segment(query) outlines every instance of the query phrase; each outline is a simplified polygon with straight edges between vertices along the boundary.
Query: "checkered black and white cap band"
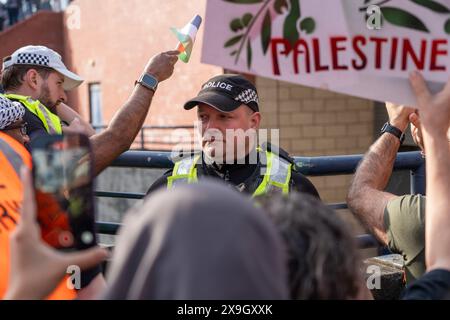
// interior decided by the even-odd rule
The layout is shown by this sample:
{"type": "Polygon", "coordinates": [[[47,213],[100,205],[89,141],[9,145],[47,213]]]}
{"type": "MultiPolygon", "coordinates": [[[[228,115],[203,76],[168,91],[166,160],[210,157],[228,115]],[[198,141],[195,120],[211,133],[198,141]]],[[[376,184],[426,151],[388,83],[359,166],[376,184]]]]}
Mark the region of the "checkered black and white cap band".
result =
{"type": "Polygon", "coordinates": [[[3,63],[2,70],[4,70],[15,65],[25,65],[45,67],[52,69],[64,76],[64,85],[63,83],[64,90],[71,90],[79,86],[84,81],[81,77],[67,69],[62,60],[62,57],[55,51],[44,46],[38,46],[30,45],[18,49],[10,56],[3,59],[3,63]]]}
{"type": "Polygon", "coordinates": [[[239,94],[235,99],[235,100],[244,103],[242,104],[247,104],[251,102],[256,102],[254,103],[259,104],[259,101],[258,96],[255,90],[249,89],[247,89],[239,94]]]}
{"type": "Polygon", "coordinates": [[[37,65],[49,67],[50,61],[49,57],[40,54],[34,53],[19,53],[17,57],[17,64],[37,65]]]}
{"type": "Polygon", "coordinates": [[[6,98],[0,96],[0,131],[6,128],[17,121],[24,117],[25,111],[24,107],[18,102],[13,102],[6,98]]]}

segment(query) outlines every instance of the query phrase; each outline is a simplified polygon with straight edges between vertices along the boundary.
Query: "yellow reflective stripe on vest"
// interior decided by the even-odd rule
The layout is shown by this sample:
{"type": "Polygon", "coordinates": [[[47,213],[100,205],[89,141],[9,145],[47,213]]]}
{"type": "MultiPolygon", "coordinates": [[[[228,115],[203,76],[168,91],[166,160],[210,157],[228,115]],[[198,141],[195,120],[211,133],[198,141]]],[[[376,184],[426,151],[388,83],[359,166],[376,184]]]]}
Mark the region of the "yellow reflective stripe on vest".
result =
{"type": "Polygon", "coordinates": [[[5,97],[11,100],[18,101],[22,103],[26,108],[40,119],[44,126],[46,130],[49,134],[62,134],[62,129],[61,122],[60,118],[49,110],[37,100],[34,100],[29,97],[20,95],[10,94],[6,94],[5,97]]]}
{"type": "Polygon", "coordinates": [[[201,155],[197,155],[197,156],[184,159],[176,163],[173,170],[172,175],[168,179],[167,188],[170,189],[174,186],[181,183],[187,183],[189,184],[198,182],[197,175],[197,170],[196,165],[201,155]]]}
{"type": "MultiPolygon", "coordinates": [[[[280,192],[284,194],[288,194],[290,190],[289,185],[291,177],[292,168],[292,164],[286,161],[274,154],[266,150],[267,164],[263,180],[254,193],[252,197],[260,196],[272,192],[280,192]]],[[[200,155],[182,160],[175,164],[172,174],[168,179],[167,188],[170,189],[175,185],[179,183],[186,183],[190,184],[198,181],[196,164],[200,158],[200,155]]]]}
{"type": "Polygon", "coordinates": [[[270,152],[266,152],[267,160],[266,172],[264,176],[263,180],[254,193],[252,197],[255,197],[270,193],[271,192],[280,192],[284,194],[288,194],[290,190],[289,188],[289,184],[291,177],[292,168],[292,164],[286,161],[274,154],[270,152]]]}

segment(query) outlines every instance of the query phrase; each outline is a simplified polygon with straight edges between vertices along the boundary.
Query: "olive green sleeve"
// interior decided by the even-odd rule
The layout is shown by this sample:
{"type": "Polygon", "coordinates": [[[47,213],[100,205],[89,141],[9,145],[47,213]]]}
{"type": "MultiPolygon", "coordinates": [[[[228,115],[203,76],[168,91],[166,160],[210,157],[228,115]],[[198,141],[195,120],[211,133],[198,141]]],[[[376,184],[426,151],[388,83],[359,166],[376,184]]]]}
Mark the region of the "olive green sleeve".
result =
{"type": "Polygon", "coordinates": [[[391,200],[386,206],[384,214],[384,222],[388,239],[388,246],[391,251],[402,255],[405,261],[406,274],[408,282],[421,276],[426,271],[424,250],[425,246],[425,197],[418,195],[406,195],[391,200]]]}

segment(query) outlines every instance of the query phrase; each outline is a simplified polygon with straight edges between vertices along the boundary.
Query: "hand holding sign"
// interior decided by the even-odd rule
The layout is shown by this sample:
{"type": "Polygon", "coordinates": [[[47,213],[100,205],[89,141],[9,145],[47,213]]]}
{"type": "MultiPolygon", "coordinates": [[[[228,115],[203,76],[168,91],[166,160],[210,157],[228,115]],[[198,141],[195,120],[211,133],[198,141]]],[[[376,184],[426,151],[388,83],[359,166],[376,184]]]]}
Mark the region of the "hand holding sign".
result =
{"type": "Polygon", "coordinates": [[[417,1],[330,1],[326,0],[246,1],[231,0],[227,1],[208,1],[207,6],[202,62],[245,73],[333,91],[379,101],[391,101],[397,104],[414,105],[415,101],[413,92],[408,82],[409,71],[417,69],[422,72],[431,92],[438,92],[444,87],[450,68],[450,7],[445,3],[449,0],[417,1]],[[376,8],[375,13],[384,18],[379,27],[374,28],[366,16],[368,7],[376,8]]]}
{"type": "Polygon", "coordinates": [[[448,133],[450,126],[450,79],[447,83],[443,90],[434,95],[432,95],[428,88],[422,75],[418,72],[413,72],[410,76],[410,82],[416,96],[418,104],[419,112],[423,129],[431,135],[436,136],[444,136],[448,133]]]}
{"type": "Polygon", "coordinates": [[[389,123],[403,132],[405,131],[408,126],[410,119],[410,115],[414,113],[415,109],[412,108],[407,106],[402,105],[398,105],[388,102],[386,102],[386,107],[389,117],[389,123]]]}

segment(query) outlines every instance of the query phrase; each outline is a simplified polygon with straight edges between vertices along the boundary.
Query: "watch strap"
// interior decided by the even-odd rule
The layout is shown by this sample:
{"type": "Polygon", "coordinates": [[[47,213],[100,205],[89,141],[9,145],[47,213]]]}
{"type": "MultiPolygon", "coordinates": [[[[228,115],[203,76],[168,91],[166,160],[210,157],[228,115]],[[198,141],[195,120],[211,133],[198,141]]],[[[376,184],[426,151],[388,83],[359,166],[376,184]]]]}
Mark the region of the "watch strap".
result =
{"type": "Polygon", "coordinates": [[[388,122],[386,123],[385,123],[381,130],[382,135],[383,134],[387,132],[395,136],[399,139],[401,144],[404,142],[405,138],[405,134],[399,129],[394,126],[393,126],[388,122]]]}
{"type": "Polygon", "coordinates": [[[139,84],[152,91],[155,92],[157,88],[159,83],[157,79],[153,76],[145,73],[141,75],[141,77],[136,82],[135,84],[139,84]]]}

